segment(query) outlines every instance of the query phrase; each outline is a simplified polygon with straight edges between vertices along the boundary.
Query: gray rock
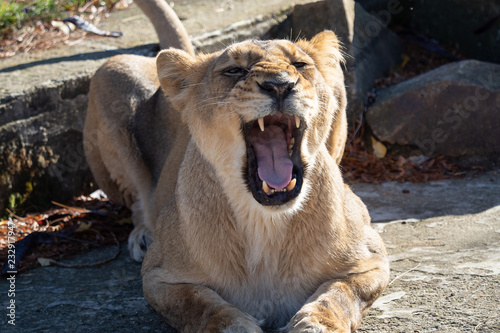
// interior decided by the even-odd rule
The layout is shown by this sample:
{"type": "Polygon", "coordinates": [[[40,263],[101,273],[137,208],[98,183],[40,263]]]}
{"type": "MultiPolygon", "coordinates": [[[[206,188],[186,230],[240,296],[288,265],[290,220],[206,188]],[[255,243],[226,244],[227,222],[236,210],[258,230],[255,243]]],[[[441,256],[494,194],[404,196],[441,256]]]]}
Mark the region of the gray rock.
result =
{"type": "Polygon", "coordinates": [[[289,19],[281,29],[282,37],[289,37],[293,39],[301,37],[310,38],[320,31],[327,29],[333,30],[338,36],[343,45],[346,56],[345,82],[348,89],[348,119],[350,120],[362,112],[363,106],[367,91],[372,88],[374,80],[388,73],[389,69],[400,63],[402,47],[400,39],[386,27],[392,19],[402,13],[403,9],[398,2],[389,1],[384,9],[380,9],[373,15],[367,12],[360,4],[350,0],[327,0],[295,6],[289,19]]]}
{"type": "MultiPolygon", "coordinates": [[[[375,80],[387,74],[389,70],[401,61],[402,44],[399,38],[386,27],[391,17],[396,16],[401,13],[402,8],[395,6],[389,6],[386,11],[387,17],[380,16],[384,21],[366,12],[360,4],[356,3],[355,8],[355,14],[352,40],[350,53],[354,58],[355,96],[364,103],[366,98],[366,94],[372,87],[375,80]]],[[[359,111],[354,114],[359,115],[359,111]]]]}
{"type": "Polygon", "coordinates": [[[500,49],[499,45],[500,31],[500,2],[489,0],[476,0],[472,1],[466,0],[406,0],[402,3],[406,10],[410,9],[409,21],[405,24],[414,30],[431,37],[446,45],[457,46],[467,57],[492,62],[500,62],[500,49]]]}
{"type": "Polygon", "coordinates": [[[442,44],[456,47],[468,58],[492,62],[500,63],[500,49],[498,45],[500,33],[500,1],[478,0],[473,1],[461,0],[355,0],[369,12],[384,17],[383,11],[389,6],[397,6],[401,12],[396,16],[392,17],[391,23],[427,36],[438,41],[442,44]]]}
{"type": "Polygon", "coordinates": [[[500,65],[472,60],[449,64],[381,91],[377,97],[377,102],[367,111],[367,120],[376,137],[381,141],[393,144],[418,146],[425,154],[443,154],[451,156],[474,155],[499,155],[500,148],[500,65]]]}
{"type": "MultiPolygon", "coordinates": [[[[368,11],[377,10],[381,10],[387,8],[388,4],[391,1],[387,0],[354,0],[359,3],[368,11]]],[[[396,1],[400,3],[402,2],[400,1],[396,1]]]]}

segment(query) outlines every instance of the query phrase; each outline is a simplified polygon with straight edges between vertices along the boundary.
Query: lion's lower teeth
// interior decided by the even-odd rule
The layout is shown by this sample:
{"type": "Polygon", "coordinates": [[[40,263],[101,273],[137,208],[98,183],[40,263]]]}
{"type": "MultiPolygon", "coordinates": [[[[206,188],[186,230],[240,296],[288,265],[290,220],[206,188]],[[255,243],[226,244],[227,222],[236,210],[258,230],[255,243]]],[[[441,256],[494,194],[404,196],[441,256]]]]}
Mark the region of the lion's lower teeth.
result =
{"type": "Polygon", "coordinates": [[[296,184],[296,180],[295,178],[290,181],[290,182],[285,188],[281,189],[280,190],[269,187],[269,186],[264,180],[262,183],[262,188],[264,192],[268,195],[274,194],[277,193],[282,193],[293,190],[296,184]]]}

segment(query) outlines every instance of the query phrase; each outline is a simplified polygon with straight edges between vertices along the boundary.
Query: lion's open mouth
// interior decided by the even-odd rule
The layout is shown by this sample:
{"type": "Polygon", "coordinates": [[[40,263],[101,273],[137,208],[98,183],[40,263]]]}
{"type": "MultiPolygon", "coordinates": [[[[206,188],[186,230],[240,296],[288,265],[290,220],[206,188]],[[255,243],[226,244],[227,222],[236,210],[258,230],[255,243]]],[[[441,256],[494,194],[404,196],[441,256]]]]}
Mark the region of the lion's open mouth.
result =
{"type": "Polygon", "coordinates": [[[300,154],[300,145],[305,127],[298,117],[284,114],[277,114],[264,117],[246,124],[243,127],[247,150],[247,163],[244,171],[248,186],[255,199],[263,205],[281,205],[298,196],[302,187],[304,167],[300,154]]]}

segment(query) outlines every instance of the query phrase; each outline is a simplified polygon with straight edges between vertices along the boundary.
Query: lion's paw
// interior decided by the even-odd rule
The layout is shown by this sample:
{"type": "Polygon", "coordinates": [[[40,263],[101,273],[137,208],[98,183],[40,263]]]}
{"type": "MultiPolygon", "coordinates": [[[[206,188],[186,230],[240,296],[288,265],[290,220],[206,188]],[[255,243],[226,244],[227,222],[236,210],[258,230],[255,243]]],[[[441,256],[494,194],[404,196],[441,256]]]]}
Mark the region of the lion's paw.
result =
{"type": "Polygon", "coordinates": [[[327,320],[322,320],[322,318],[313,317],[305,316],[301,316],[298,318],[296,317],[292,319],[288,326],[285,328],[285,332],[292,333],[349,333],[351,332],[350,328],[340,321],[336,322],[330,318],[324,318],[327,320]]]}
{"type": "Polygon", "coordinates": [[[128,247],[130,255],[133,259],[139,262],[143,261],[145,254],[149,246],[153,240],[153,237],[145,226],[136,226],[133,230],[129,236],[128,241],[128,247]]]}
{"type": "Polygon", "coordinates": [[[316,323],[311,322],[305,318],[294,324],[291,328],[287,329],[286,331],[290,333],[299,333],[297,332],[306,333],[325,333],[330,332],[322,325],[320,325],[316,323]]]}

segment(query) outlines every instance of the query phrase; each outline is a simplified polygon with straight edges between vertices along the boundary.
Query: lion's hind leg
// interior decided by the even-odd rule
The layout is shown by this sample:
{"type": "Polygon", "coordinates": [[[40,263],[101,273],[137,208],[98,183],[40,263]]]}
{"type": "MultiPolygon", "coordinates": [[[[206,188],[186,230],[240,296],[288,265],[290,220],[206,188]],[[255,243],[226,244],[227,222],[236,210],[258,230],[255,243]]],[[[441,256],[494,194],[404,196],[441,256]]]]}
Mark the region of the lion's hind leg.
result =
{"type": "Polygon", "coordinates": [[[150,215],[153,210],[148,204],[153,202],[152,197],[153,190],[151,173],[145,165],[139,152],[132,134],[129,129],[129,122],[136,106],[134,100],[144,99],[148,92],[144,89],[133,92],[122,91],[125,89],[111,83],[123,81],[127,76],[126,62],[113,59],[97,72],[92,80],[90,89],[89,104],[84,130],[84,147],[88,162],[97,183],[110,199],[131,209],[134,229],[129,237],[129,248],[132,258],[138,261],[142,261],[147,247],[152,241],[154,233],[154,225],[150,215]]]}
{"type": "Polygon", "coordinates": [[[87,159],[95,179],[99,186],[111,200],[127,207],[132,211],[132,220],[134,224],[134,228],[129,237],[128,244],[129,251],[132,258],[137,261],[142,261],[146,250],[153,239],[153,230],[152,223],[147,223],[147,218],[142,202],[150,200],[147,189],[148,185],[147,177],[139,186],[134,176],[135,167],[130,164],[130,159],[124,157],[127,143],[122,140],[118,140],[120,144],[120,149],[114,143],[117,138],[112,136],[109,132],[107,128],[103,128],[102,123],[98,126],[92,127],[89,120],[86,124],[84,144],[87,159]]]}

